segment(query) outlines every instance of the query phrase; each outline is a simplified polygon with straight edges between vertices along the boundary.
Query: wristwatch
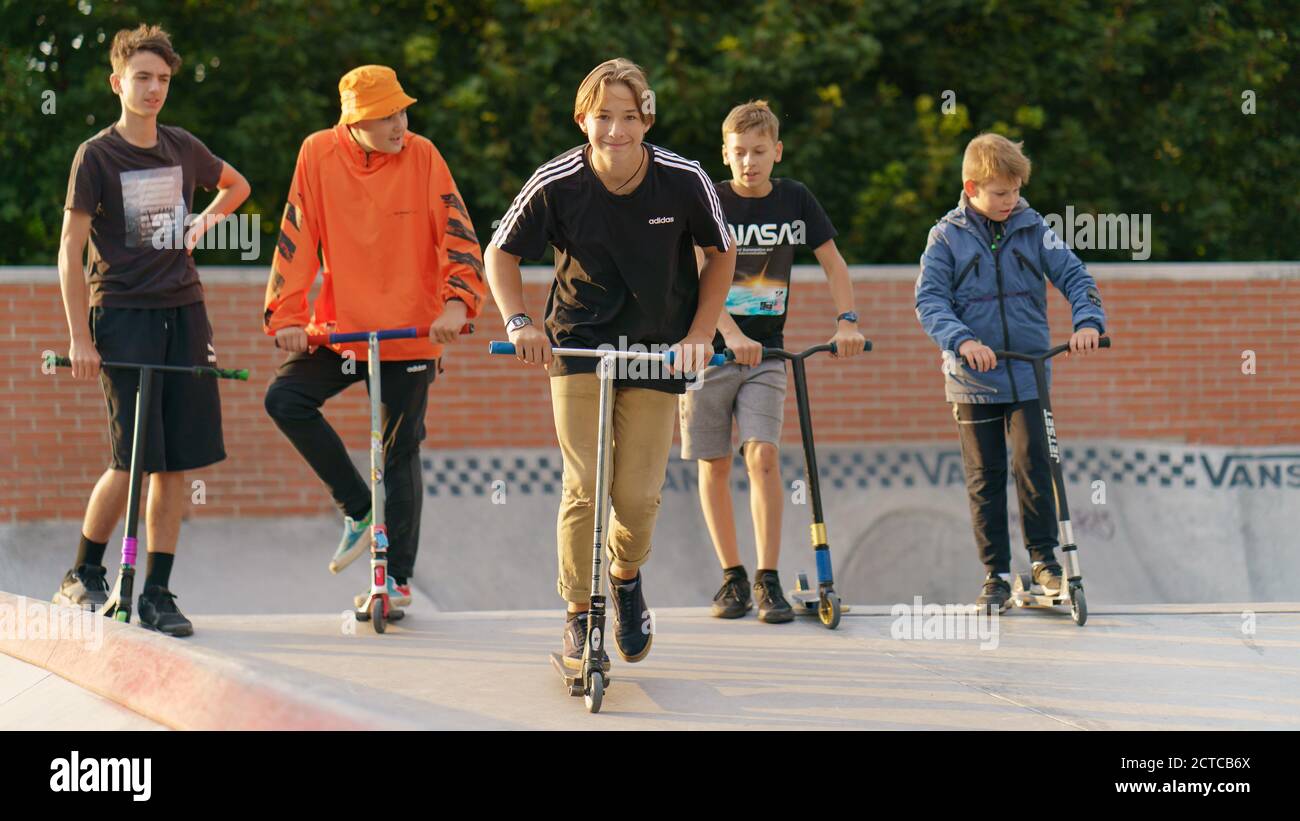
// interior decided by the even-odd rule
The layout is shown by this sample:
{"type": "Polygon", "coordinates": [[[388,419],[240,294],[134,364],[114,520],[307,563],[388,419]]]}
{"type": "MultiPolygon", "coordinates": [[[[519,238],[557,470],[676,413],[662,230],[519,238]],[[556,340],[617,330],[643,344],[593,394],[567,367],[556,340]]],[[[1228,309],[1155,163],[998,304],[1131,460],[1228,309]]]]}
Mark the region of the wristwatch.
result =
{"type": "Polygon", "coordinates": [[[507,333],[511,333],[522,328],[533,324],[532,320],[526,313],[519,313],[510,317],[506,324],[507,333]]]}
{"type": "Polygon", "coordinates": [[[856,324],[858,322],[859,318],[858,314],[854,311],[847,311],[837,316],[837,322],[846,320],[856,324]]]}

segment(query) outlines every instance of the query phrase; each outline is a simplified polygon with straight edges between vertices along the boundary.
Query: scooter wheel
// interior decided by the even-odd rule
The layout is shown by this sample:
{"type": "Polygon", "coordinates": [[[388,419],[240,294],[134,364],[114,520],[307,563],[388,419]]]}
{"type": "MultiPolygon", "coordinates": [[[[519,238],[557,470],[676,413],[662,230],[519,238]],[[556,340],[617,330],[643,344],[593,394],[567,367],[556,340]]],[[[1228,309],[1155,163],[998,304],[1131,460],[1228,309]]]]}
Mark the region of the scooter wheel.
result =
{"type": "Polygon", "coordinates": [[[819,606],[819,617],[824,626],[833,630],[839,625],[841,617],[841,605],[839,596],[833,592],[828,592],[821,595],[819,606]]]}
{"type": "Polygon", "coordinates": [[[375,632],[379,634],[384,634],[386,627],[386,623],[383,608],[383,600],[379,597],[375,597],[371,603],[369,611],[370,619],[375,632]]]}
{"type": "Polygon", "coordinates": [[[1075,585],[1070,587],[1071,610],[1072,620],[1079,626],[1083,626],[1086,622],[1088,614],[1085,595],[1081,585],[1075,585]]]}
{"type": "Polygon", "coordinates": [[[590,674],[585,692],[585,703],[587,708],[590,713],[594,714],[599,712],[602,703],[604,690],[604,679],[602,673],[598,672],[594,672],[590,674]]]}

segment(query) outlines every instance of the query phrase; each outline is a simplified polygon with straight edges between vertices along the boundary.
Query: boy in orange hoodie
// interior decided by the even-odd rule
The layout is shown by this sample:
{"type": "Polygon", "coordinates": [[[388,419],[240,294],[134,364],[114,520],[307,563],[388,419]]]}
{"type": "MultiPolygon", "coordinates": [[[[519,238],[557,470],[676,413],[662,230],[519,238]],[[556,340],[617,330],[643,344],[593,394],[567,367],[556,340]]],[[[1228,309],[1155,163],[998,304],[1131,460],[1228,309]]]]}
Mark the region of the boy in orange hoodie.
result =
{"type": "Polygon", "coordinates": [[[265,298],[264,330],[289,352],[264,398],[267,412],[329,489],[344,517],[343,537],[329,567],[335,574],[367,550],[366,534],[372,518],[370,489],[352,463],[340,438],[319,411],[325,401],[365,377],[365,343],[309,347],[307,335],[332,330],[344,332],[416,326],[429,328],[428,337],[385,341],[381,358],[386,523],[389,535],[389,595],[397,607],[410,603],[409,581],[417,554],[423,493],[419,452],[429,387],[435,379],[442,344],[455,341],[464,322],[478,316],[486,292],[480,248],[468,213],[442,156],[429,140],[407,130],[406,108],[416,101],[404,93],[392,68],[367,64],[348,72],[339,83],[342,113],[338,126],[309,135],[300,149],[265,298]],[[310,314],[306,298],[319,268],[323,284],[310,314]]]}

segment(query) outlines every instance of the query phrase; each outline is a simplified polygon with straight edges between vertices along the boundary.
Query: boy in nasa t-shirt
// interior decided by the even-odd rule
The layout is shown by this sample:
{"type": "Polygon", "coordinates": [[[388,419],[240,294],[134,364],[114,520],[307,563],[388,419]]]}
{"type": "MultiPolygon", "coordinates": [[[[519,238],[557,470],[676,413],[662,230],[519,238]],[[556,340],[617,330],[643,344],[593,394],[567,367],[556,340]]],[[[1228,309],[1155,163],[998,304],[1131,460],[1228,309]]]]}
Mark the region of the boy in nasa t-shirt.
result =
{"type": "Polygon", "coordinates": [[[783,348],[783,330],[789,302],[791,273],[796,245],[811,248],[826,273],[838,315],[833,338],[839,359],[861,354],[866,341],[858,329],[849,271],[833,240],[837,233],[821,206],[806,187],[792,179],[771,179],[772,165],[780,160],[779,122],[764,100],[735,107],[723,123],[723,155],[734,176],[715,185],[737,249],[736,271],[713,343],[717,352],[730,347],[736,361],[702,370],[697,388],[680,397],[682,459],[698,460],[702,509],[725,577],[711,607],[714,617],[739,618],[749,611],[757,597],[759,620],[771,623],[791,621],[794,613],[783,595],[777,573],[783,500],[778,450],[786,389],[785,362],[762,356],[763,348],[783,348]],[[730,488],[733,417],[739,429],[740,450],[749,474],[757,556],[753,596],[737,548],[730,488]]]}

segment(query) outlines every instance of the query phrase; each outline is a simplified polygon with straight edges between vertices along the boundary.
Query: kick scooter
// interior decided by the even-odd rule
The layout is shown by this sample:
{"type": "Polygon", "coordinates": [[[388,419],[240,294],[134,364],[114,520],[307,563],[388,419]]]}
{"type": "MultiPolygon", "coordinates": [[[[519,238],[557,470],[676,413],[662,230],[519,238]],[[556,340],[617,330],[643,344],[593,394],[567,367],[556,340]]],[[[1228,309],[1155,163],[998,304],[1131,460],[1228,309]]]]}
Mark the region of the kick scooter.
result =
{"type": "MultiPolygon", "coordinates": [[[[135,568],[137,558],[139,502],[142,488],[144,448],[154,372],[248,381],[248,369],[231,370],[206,366],[180,366],[102,361],[100,367],[138,370],[139,374],[132,440],[132,448],[125,528],[119,572],[115,585],[102,610],[104,617],[129,624],[132,611],[135,568]]],[[[60,356],[47,356],[44,361],[47,367],[71,367],[70,358],[60,356]]]]}
{"type": "MultiPolygon", "coordinates": [[[[339,333],[333,332],[308,335],[308,345],[314,346],[365,341],[369,344],[367,365],[370,412],[370,475],[372,490],[372,524],[370,528],[371,557],[370,562],[371,589],[354,611],[356,621],[370,621],[375,633],[384,634],[387,623],[402,620],[404,611],[391,605],[387,587],[388,543],[385,516],[385,492],[383,474],[385,452],[383,440],[380,341],[389,339],[418,338],[423,333],[419,328],[408,328],[339,333]]],[[[472,323],[461,328],[461,335],[473,332],[472,323]]]]}
{"type": "MultiPolygon", "coordinates": [[[[1032,574],[1016,574],[1012,587],[1012,604],[1016,607],[1050,607],[1063,604],[1070,605],[1072,620],[1080,627],[1087,621],[1087,608],[1079,562],[1068,507],[1061,465],[1061,460],[1048,389],[1045,362],[1055,356],[1070,349],[1068,344],[1061,344],[1038,356],[1005,351],[995,350],[994,354],[998,359],[1030,362],[1033,368],[1043,418],[1046,441],[1049,453],[1056,515],[1067,578],[1061,589],[1053,594],[1032,583],[1032,574]]],[[[1111,348],[1111,338],[1102,336],[1099,340],[1099,348],[1111,348]]]]}
{"type": "MultiPolygon", "coordinates": [[[[674,352],[658,353],[570,348],[552,348],[552,356],[599,358],[597,372],[600,390],[597,442],[595,518],[593,540],[591,595],[587,635],[580,669],[576,671],[566,666],[559,653],[550,653],[551,662],[561,676],[571,696],[584,696],[587,709],[592,713],[599,712],[606,686],[613,681],[608,676],[608,666],[599,662],[600,652],[605,635],[605,601],[602,557],[606,547],[610,502],[611,437],[614,400],[614,381],[618,362],[636,360],[672,364],[674,352]]],[[[491,354],[514,355],[516,351],[514,343],[493,341],[489,348],[491,354]]],[[[715,354],[708,364],[721,364],[726,360],[722,354],[715,354]]]]}
{"type": "MultiPolygon", "coordinates": [[[[820,496],[819,479],[813,435],[811,412],[807,389],[805,360],[820,352],[837,352],[835,343],[824,343],[795,354],[779,348],[763,348],[763,358],[773,357],[789,361],[792,370],[809,493],[812,501],[811,541],[815,557],[818,586],[816,591],[810,590],[806,573],[798,573],[796,587],[789,594],[797,614],[817,615],[824,626],[832,630],[838,626],[842,614],[849,611],[835,591],[827,533],[820,496]]],[[[734,353],[729,349],[725,351],[728,361],[734,361],[734,353]]],[[[872,342],[867,339],[863,352],[872,350],[872,342]]]]}

